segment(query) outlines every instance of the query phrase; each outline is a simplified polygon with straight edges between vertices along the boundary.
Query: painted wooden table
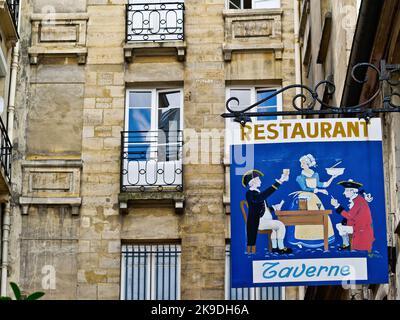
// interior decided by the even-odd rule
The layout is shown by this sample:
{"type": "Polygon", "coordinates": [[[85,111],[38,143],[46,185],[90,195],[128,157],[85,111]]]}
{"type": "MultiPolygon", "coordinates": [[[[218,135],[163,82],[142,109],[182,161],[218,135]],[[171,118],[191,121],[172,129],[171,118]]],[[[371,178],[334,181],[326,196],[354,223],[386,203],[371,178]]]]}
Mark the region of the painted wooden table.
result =
{"type": "Polygon", "coordinates": [[[287,226],[308,225],[323,225],[324,243],[324,250],[327,251],[329,250],[329,245],[328,241],[329,235],[328,236],[329,230],[329,216],[332,212],[332,210],[296,210],[292,211],[276,211],[276,214],[279,220],[287,226]]]}

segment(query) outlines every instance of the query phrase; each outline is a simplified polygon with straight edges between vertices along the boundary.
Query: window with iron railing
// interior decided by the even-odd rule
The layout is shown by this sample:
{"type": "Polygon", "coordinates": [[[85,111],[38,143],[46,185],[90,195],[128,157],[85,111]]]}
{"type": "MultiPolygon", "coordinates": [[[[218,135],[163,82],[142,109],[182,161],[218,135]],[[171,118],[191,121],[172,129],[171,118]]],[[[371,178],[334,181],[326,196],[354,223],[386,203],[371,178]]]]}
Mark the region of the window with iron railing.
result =
{"type": "Polygon", "coordinates": [[[182,154],[183,142],[183,89],[169,89],[165,90],[151,89],[136,89],[127,91],[127,98],[125,130],[122,134],[121,176],[121,188],[122,192],[139,190],[174,191],[181,191],[183,182],[182,154]]]}
{"type": "Polygon", "coordinates": [[[237,288],[232,288],[231,284],[230,263],[230,246],[228,245],[226,246],[225,273],[225,299],[228,300],[284,300],[284,295],[283,288],[279,287],[259,287],[237,288]]]}
{"type": "Polygon", "coordinates": [[[126,42],[152,42],[175,41],[184,41],[184,12],[185,8],[184,1],[170,0],[150,0],[146,1],[142,0],[130,0],[126,7],[126,42]]]}
{"type": "Polygon", "coordinates": [[[281,5],[280,0],[227,0],[226,8],[231,9],[267,9],[280,8],[281,5]]]}
{"type": "Polygon", "coordinates": [[[137,244],[133,245],[122,245],[121,273],[121,291],[120,295],[122,300],[180,300],[181,249],[181,246],[178,244],[137,244]]]}

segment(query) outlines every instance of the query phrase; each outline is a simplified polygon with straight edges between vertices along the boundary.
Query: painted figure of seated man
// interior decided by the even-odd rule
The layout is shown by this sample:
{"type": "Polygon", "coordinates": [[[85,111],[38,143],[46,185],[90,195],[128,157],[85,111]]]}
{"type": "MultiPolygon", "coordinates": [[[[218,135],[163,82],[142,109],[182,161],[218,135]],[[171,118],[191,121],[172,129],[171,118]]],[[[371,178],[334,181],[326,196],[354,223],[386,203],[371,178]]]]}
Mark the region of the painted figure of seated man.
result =
{"type": "Polygon", "coordinates": [[[366,194],[362,191],[360,191],[362,184],[351,180],[339,182],[338,185],[344,186],[344,196],[349,199],[349,211],[347,211],[341,206],[337,200],[332,197],[331,203],[335,208],[337,213],[341,215],[344,218],[341,223],[337,224],[336,227],[343,240],[343,245],[337,250],[350,250],[349,234],[353,235],[351,247],[352,250],[362,250],[371,251],[374,238],[374,234],[372,224],[372,217],[368,202],[371,202],[373,199],[370,194],[366,194]],[[364,197],[360,195],[364,194],[364,197]]]}
{"type": "MultiPolygon", "coordinates": [[[[284,172],[279,180],[278,180],[271,186],[263,191],[259,191],[262,183],[260,177],[264,175],[260,171],[252,170],[244,175],[242,181],[243,185],[249,188],[246,194],[246,201],[247,199],[249,209],[247,223],[247,252],[250,253],[250,248],[253,255],[256,251],[256,241],[258,230],[272,230],[271,237],[272,247],[272,251],[281,254],[287,254],[292,252],[293,250],[284,246],[284,240],[286,232],[286,227],[281,221],[274,219],[271,211],[275,210],[267,204],[267,198],[273,194],[279,188],[282,183],[289,180],[289,172],[284,172]]],[[[278,204],[275,209],[280,209],[283,203],[278,204]]]]}

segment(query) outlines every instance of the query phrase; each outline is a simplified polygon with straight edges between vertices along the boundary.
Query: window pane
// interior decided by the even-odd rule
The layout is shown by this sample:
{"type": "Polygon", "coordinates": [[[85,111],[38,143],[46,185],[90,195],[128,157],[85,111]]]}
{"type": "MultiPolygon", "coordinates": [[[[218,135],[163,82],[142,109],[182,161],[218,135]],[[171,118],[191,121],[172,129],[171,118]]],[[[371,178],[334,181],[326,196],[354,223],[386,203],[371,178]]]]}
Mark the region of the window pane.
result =
{"type": "MultiPolygon", "coordinates": [[[[268,97],[276,92],[276,90],[261,90],[257,91],[257,101],[259,101],[263,99],[268,97]]],[[[264,102],[259,106],[261,107],[266,107],[277,106],[277,96],[274,97],[264,102]]]]}
{"type": "Polygon", "coordinates": [[[151,128],[151,109],[141,109],[137,108],[139,109],[130,109],[129,112],[129,131],[149,131],[151,128]]]}
{"type": "Polygon", "coordinates": [[[179,107],[181,106],[181,92],[177,91],[178,92],[165,92],[159,93],[159,108],[179,107]]]}
{"type": "MultiPolygon", "coordinates": [[[[260,107],[256,110],[259,112],[277,112],[277,108],[276,107],[272,107],[260,108],[260,107]]],[[[259,117],[256,118],[260,121],[271,120],[276,120],[277,118],[277,116],[261,116],[259,117]]]]}
{"type": "Polygon", "coordinates": [[[262,9],[269,8],[280,8],[280,0],[253,0],[254,2],[254,7],[255,9],[259,9],[264,8],[262,9]]]}
{"type": "Polygon", "coordinates": [[[243,9],[251,9],[252,7],[252,0],[243,0],[243,9]]]}
{"type": "Polygon", "coordinates": [[[128,147],[128,160],[147,160],[150,156],[149,152],[150,146],[149,142],[148,132],[151,128],[151,109],[141,109],[129,109],[129,131],[127,139],[128,147]]]}
{"type": "Polygon", "coordinates": [[[127,159],[130,161],[142,161],[149,160],[150,158],[150,145],[148,144],[141,143],[138,143],[134,144],[129,144],[128,147],[128,155],[127,159]]]}
{"type": "Polygon", "coordinates": [[[236,101],[232,101],[229,105],[231,109],[236,111],[241,110],[251,105],[251,90],[249,89],[231,89],[230,93],[230,97],[234,97],[239,99],[239,104],[238,106],[236,101]]]}
{"type": "Polygon", "coordinates": [[[172,131],[176,131],[180,130],[180,109],[178,108],[172,108],[174,109],[159,110],[159,130],[161,130],[164,132],[172,131]]]}
{"type": "MultiPolygon", "coordinates": [[[[276,112],[277,110],[277,96],[274,97],[264,102],[258,106],[257,111],[260,112],[276,112]]],[[[276,92],[276,90],[261,90],[257,91],[257,101],[259,101],[263,99],[268,97],[276,92]]],[[[260,121],[271,120],[276,120],[278,116],[267,117],[263,116],[265,117],[258,117],[256,118],[260,121]]]]}
{"type": "Polygon", "coordinates": [[[241,9],[241,0],[230,0],[229,3],[229,9],[241,9]]]}
{"type": "Polygon", "coordinates": [[[151,99],[152,95],[151,92],[130,92],[129,99],[129,107],[132,108],[151,108],[151,99]]]}

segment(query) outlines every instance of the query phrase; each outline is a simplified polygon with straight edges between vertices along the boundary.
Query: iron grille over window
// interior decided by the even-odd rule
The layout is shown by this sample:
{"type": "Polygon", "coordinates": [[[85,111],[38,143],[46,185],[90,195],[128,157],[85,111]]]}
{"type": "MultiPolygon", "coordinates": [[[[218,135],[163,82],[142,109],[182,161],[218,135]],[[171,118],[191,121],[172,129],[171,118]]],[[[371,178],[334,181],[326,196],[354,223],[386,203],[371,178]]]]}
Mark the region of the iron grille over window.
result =
{"type": "Polygon", "coordinates": [[[1,118],[0,119],[0,146],[1,150],[0,157],[0,164],[5,176],[5,177],[10,184],[11,182],[11,175],[12,145],[10,140],[8,136],[7,130],[1,118]]]}
{"type": "Polygon", "coordinates": [[[122,252],[121,293],[121,300],[180,300],[180,273],[181,245],[175,244],[138,245],[122,245],[122,252]]]}
{"type": "Polygon", "coordinates": [[[19,14],[19,0],[8,0],[6,1],[12,17],[16,28],[17,29],[19,14]]]}
{"type": "Polygon", "coordinates": [[[271,287],[235,288],[231,287],[230,261],[230,247],[228,244],[226,249],[225,278],[225,299],[228,300],[283,300],[282,289],[281,287],[271,287]]]}
{"type": "Polygon", "coordinates": [[[126,6],[126,42],[138,42],[149,41],[153,42],[168,41],[177,41],[184,40],[184,2],[174,2],[164,1],[160,3],[131,3],[126,6]]]}

